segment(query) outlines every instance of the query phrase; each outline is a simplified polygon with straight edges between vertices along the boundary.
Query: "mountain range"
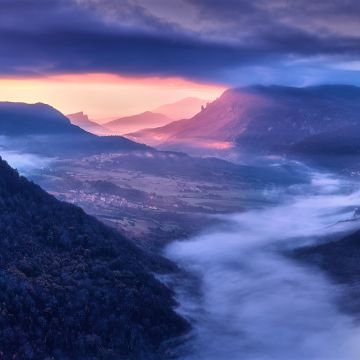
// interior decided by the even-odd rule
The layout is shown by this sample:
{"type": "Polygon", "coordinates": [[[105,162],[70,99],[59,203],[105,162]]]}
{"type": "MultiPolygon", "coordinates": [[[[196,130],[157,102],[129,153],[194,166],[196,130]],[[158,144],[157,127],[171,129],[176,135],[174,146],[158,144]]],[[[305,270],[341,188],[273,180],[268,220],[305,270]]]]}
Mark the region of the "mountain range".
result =
{"type": "Polygon", "coordinates": [[[52,156],[57,155],[73,156],[99,153],[106,152],[115,152],[139,150],[145,150],[149,147],[134,142],[121,136],[98,136],[90,133],[71,123],[69,119],[57,110],[50,106],[42,103],[32,104],[2,102],[0,105],[0,135],[2,135],[1,146],[6,149],[21,151],[34,152],[52,156]]]}
{"type": "Polygon", "coordinates": [[[98,135],[121,135],[134,132],[143,129],[163,126],[175,120],[187,118],[191,117],[200,111],[202,107],[206,104],[207,101],[192,97],[188,97],[172,103],[163,105],[151,111],[146,111],[141,113],[128,116],[123,116],[101,124],[97,122],[90,120],[88,116],[82,112],[75,113],[66,115],[70,120],[72,124],[76,125],[89,132],[98,135]]]}
{"type": "MultiPolygon", "coordinates": [[[[233,180],[253,177],[254,181],[263,180],[256,167],[246,167],[212,157],[204,158],[190,156],[182,152],[159,151],[148,146],[134,142],[122,136],[98,136],[90,133],[70,123],[69,119],[51,106],[44,104],[0,103],[0,125],[1,145],[3,149],[24,152],[36,153],[48,156],[55,156],[59,159],[97,155],[103,155],[104,159],[95,157],[95,166],[104,166],[109,163],[120,169],[143,172],[149,175],[154,174],[168,176],[180,176],[184,178],[201,179],[215,178],[220,174],[233,180]]],[[[270,178],[274,176],[273,181],[279,181],[279,176],[285,181],[286,175],[277,169],[267,171],[270,178]]]]}
{"type": "MultiPolygon", "coordinates": [[[[196,155],[225,155],[229,153],[244,154],[287,154],[306,157],[331,153],[351,155],[360,153],[357,137],[360,125],[360,88],[354,86],[336,85],[325,85],[302,88],[295,88],[279,86],[255,86],[225,91],[222,96],[202,109],[199,113],[190,119],[178,120],[162,127],[147,129],[130,134],[126,138],[121,136],[96,136],[72,124],[63,114],[50,106],[43,104],[0,103],[0,135],[3,135],[2,146],[50,155],[84,155],[128,151],[146,151],[152,149],[142,143],[162,149],[189,152],[196,155]],[[6,141],[7,137],[12,137],[12,141],[6,141]]],[[[138,116],[131,117],[134,125],[144,121],[153,122],[160,116],[161,121],[170,121],[165,116],[147,112],[138,116]]],[[[80,113],[77,117],[87,121],[87,117],[80,113]]]]}
{"type": "Polygon", "coordinates": [[[354,86],[336,85],[326,85],[301,88],[278,86],[254,86],[245,88],[229,89],[192,118],[173,122],[163,127],[147,129],[127,135],[132,140],[167,149],[190,151],[195,152],[206,149],[209,154],[215,151],[232,151],[243,152],[276,153],[283,152],[310,138],[314,140],[326,133],[328,138],[339,129],[343,129],[344,143],[351,131],[346,132],[346,128],[359,125],[360,101],[360,88],[354,86]]]}

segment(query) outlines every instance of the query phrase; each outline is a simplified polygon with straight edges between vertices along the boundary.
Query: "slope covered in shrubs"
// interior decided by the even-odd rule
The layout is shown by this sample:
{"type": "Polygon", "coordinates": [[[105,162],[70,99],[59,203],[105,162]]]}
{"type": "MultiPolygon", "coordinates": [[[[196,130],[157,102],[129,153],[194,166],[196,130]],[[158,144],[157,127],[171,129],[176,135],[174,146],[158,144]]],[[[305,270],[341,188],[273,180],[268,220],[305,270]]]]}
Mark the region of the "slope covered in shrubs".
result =
{"type": "Polygon", "coordinates": [[[145,359],[160,358],[164,341],[182,334],[187,330],[187,323],[173,311],[174,302],[171,291],[155,279],[151,272],[167,270],[168,264],[164,261],[141,251],[116,232],[108,228],[73,205],[60,202],[21,176],[0,158],[0,359],[145,359]]]}

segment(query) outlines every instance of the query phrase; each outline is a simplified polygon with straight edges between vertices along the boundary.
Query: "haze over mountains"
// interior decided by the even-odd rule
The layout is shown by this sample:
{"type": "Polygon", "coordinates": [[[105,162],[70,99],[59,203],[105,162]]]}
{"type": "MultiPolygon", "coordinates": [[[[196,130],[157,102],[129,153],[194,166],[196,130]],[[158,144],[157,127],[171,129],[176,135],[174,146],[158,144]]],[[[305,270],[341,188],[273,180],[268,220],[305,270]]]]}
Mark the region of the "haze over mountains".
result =
{"type": "MultiPolygon", "coordinates": [[[[0,135],[14,137],[13,147],[38,152],[43,152],[49,155],[70,153],[97,154],[104,152],[143,150],[150,149],[140,143],[165,149],[189,152],[196,155],[211,155],[216,154],[223,156],[233,153],[240,155],[250,152],[254,154],[299,154],[304,155],[330,151],[357,154],[359,150],[356,134],[359,128],[360,96],[360,89],[354,86],[334,85],[325,85],[303,88],[296,88],[276,86],[256,86],[225,91],[221,97],[206,106],[192,118],[172,122],[167,125],[152,129],[146,129],[127,135],[127,138],[119,136],[97,136],[71,124],[67,118],[55,109],[45,104],[0,103],[0,135]]],[[[112,121],[113,131],[117,128],[129,129],[145,123],[167,122],[171,120],[164,115],[147,112],[142,114],[112,121]]],[[[95,126],[84,113],[72,114],[73,121],[87,127],[95,126]]],[[[2,146],[7,146],[5,139],[2,146]]]]}
{"type": "MultiPolygon", "coordinates": [[[[244,175],[244,168],[226,161],[214,158],[208,158],[192,157],[180,152],[162,152],[142,144],[134,142],[122,136],[98,136],[90,133],[70,123],[69,119],[50,106],[45,104],[0,103],[0,131],[0,135],[3,135],[1,146],[10,150],[25,151],[47,155],[54,155],[60,158],[99,155],[109,156],[109,161],[114,162],[117,156],[119,160],[118,166],[128,169],[134,169],[160,174],[164,171],[168,175],[180,175],[184,177],[199,178],[213,176],[221,172],[230,174],[235,177],[244,175]]],[[[249,175],[251,170],[247,168],[249,175]]]]}
{"type": "Polygon", "coordinates": [[[56,156],[60,159],[63,158],[82,157],[96,155],[102,155],[109,156],[112,162],[116,154],[121,159],[119,166],[156,173],[161,173],[164,168],[168,172],[186,177],[200,178],[220,171],[232,173],[236,176],[244,171],[240,167],[225,161],[213,158],[202,159],[189,156],[183,153],[169,152],[162,152],[150,147],[130,140],[121,136],[98,136],[90,133],[70,123],[69,119],[51,106],[40,103],[36,104],[8,103],[0,103],[0,127],[1,145],[3,149],[27,152],[50,156],[56,156]],[[175,167],[170,165],[176,163],[175,167]]]}
{"type": "Polygon", "coordinates": [[[160,128],[143,130],[129,135],[132,140],[167,149],[181,149],[194,152],[205,149],[210,154],[214,151],[255,151],[264,153],[285,151],[297,143],[316,135],[359,124],[360,96],[360,89],[353,86],[331,85],[297,88],[274,86],[255,86],[246,88],[232,89],[225,91],[222,96],[210,104],[202,111],[190,119],[177,121],[160,128]]]}
{"type": "Polygon", "coordinates": [[[137,114],[122,117],[100,124],[97,122],[90,120],[88,116],[82,112],[67,115],[72,124],[79,126],[85,130],[98,135],[122,135],[144,129],[163,126],[175,120],[188,118],[193,116],[201,110],[202,106],[206,106],[206,102],[207,101],[192,97],[188,97],[172,103],[163,105],[151,111],[147,111],[137,114]]]}
{"type": "Polygon", "coordinates": [[[186,119],[191,117],[200,112],[202,106],[206,105],[208,101],[202,99],[191,97],[187,97],[171,104],[167,104],[160,106],[153,110],[153,112],[163,114],[170,118],[174,120],[186,119]]]}
{"type": "Polygon", "coordinates": [[[147,111],[146,112],[130,116],[123,117],[103,124],[103,128],[104,127],[112,134],[116,134],[121,135],[125,134],[145,128],[162,126],[171,122],[173,120],[164,114],[147,111]]]}
{"type": "Polygon", "coordinates": [[[66,117],[70,120],[72,124],[78,126],[87,131],[93,133],[97,135],[108,135],[109,131],[99,124],[94,121],[91,121],[87,115],[82,112],[77,112],[79,113],[75,113],[66,115],[66,117]]]}
{"type": "MultiPolygon", "coordinates": [[[[246,154],[287,154],[291,156],[306,156],[329,152],[349,154],[358,154],[359,148],[356,135],[359,127],[360,99],[360,89],[354,86],[334,85],[324,85],[304,88],[296,88],[276,86],[257,86],[228,90],[219,98],[206,106],[192,118],[172,122],[162,127],[141,130],[126,137],[116,136],[97,136],[71,124],[67,118],[51,106],[43,104],[0,103],[0,134],[6,137],[1,141],[4,148],[12,147],[17,150],[43,153],[50,156],[57,155],[86,155],[126,151],[145,151],[151,149],[140,143],[159,147],[160,149],[187,152],[197,155],[218,155],[226,158],[230,153],[240,157],[246,154]],[[11,144],[5,140],[9,136],[13,137],[11,144]]],[[[133,123],[125,126],[138,126],[143,123],[166,122],[171,120],[164,115],[147,112],[139,115],[113,121],[114,129],[120,123],[133,123]]],[[[94,126],[85,114],[79,113],[73,115],[73,121],[90,126],[94,126]]]]}

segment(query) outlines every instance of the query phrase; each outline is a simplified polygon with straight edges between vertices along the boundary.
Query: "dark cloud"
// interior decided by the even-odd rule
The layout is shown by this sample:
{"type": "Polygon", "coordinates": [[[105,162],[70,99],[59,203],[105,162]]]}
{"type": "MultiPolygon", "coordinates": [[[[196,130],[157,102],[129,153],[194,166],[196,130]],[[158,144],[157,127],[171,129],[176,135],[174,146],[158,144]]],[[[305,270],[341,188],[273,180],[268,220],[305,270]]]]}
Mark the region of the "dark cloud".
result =
{"type": "Polygon", "coordinates": [[[360,12],[360,5],[356,0],[312,2],[308,1],[274,0],[260,0],[252,2],[240,0],[217,1],[213,0],[172,0],[179,5],[189,6],[189,17],[181,16],[175,11],[162,11],[161,1],[151,0],[123,1],[105,0],[0,0],[0,74],[5,75],[41,75],[65,73],[102,72],[137,75],[182,76],[200,80],[234,82],[241,81],[241,76],[237,76],[244,68],[248,72],[261,70],[278,74],[284,65],[284,72],[297,71],[304,76],[307,67],[312,74],[319,65],[318,61],[338,72],[343,70],[335,69],[334,64],[346,62],[354,63],[360,56],[360,35],[356,20],[360,12]]]}

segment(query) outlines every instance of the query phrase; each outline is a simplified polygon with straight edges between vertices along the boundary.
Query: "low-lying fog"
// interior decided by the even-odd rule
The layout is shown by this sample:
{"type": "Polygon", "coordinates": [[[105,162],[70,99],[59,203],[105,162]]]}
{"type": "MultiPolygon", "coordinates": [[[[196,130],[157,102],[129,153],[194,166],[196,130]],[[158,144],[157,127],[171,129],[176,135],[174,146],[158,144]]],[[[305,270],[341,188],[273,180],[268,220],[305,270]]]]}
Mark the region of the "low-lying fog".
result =
{"type": "Polygon", "coordinates": [[[5,136],[0,135],[0,156],[12,167],[16,169],[23,175],[28,176],[32,174],[40,169],[45,168],[50,166],[53,160],[51,158],[38,154],[28,152],[23,150],[21,144],[21,140],[14,141],[5,136]]]}
{"type": "Polygon", "coordinates": [[[331,177],[317,174],[310,185],[290,188],[284,193],[278,206],[234,215],[228,218],[232,225],[229,230],[215,229],[189,240],[172,243],[166,250],[167,255],[187,270],[199,277],[199,296],[185,284],[175,287],[180,305],[179,312],[184,315],[192,322],[194,329],[186,355],[181,359],[216,360],[354,360],[360,358],[360,333],[350,318],[339,310],[334,302],[341,292],[341,287],[332,283],[323,273],[282,255],[284,249],[295,248],[304,244],[319,241],[319,236],[334,234],[354,226],[360,227],[360,221],[335,223],[352,218],[355,208],[360,205],[360,192],[350,184],[331,177]]]}
{"type": "Polygon", "coordinates": [[[23,175],[31,175],[35,171],[47,167],[51,164],[52,160],[51,158],[48,158],[34,154],[18,152],[14,151],[1,151],[0,155],[3,159],[7,161],[9,165],[16,169],[23,175]]]}

